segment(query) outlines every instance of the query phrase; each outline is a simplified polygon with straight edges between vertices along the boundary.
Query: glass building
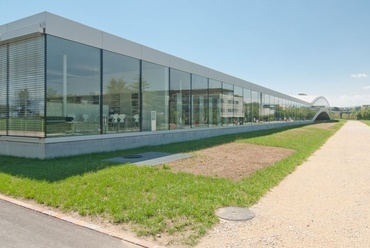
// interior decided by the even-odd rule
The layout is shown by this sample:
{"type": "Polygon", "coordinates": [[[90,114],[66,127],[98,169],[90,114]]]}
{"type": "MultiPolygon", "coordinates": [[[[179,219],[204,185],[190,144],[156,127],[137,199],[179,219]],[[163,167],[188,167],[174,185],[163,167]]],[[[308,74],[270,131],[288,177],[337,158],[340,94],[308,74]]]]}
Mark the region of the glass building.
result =
{"type": "Polygon", "coordinates": [[[277,92],[170,55],[80,24],[52,14],[45,12],[0,26],[0,142],[1,154],[43,158],[126,148],[130,148],[128,137],[136,140],[137,146],[172,142],[182,140],[180,136],[204,137],[200,133],[207,131],[206,137],[224,133],[234,127],[233,131],[226,132],[246,132],[248,126],[258,126],[272,128],[279,126],[313,122],[316,119],[329,119],[329,105],[325,97],[320,97],[311,102],[277,92]],[[158,142],[158,138],[153,138],[152,143],[142,143],[139,137],[166,133],[168,140],[158,142]],[[72,143],[76,145],[73,151],[61,153],[54,152],[46,153],[51,149],[72,143]],[[86,149],[85,146],[98,147],[99,141],[107,145],[102,149],[86,149]],[[12,149],[24,147],[28,152],[17,154],[12,149]],[[120,145],[113,145],[120,138],[120,145]],[[36,148],[28,148],[36,144],[36,148]]]}

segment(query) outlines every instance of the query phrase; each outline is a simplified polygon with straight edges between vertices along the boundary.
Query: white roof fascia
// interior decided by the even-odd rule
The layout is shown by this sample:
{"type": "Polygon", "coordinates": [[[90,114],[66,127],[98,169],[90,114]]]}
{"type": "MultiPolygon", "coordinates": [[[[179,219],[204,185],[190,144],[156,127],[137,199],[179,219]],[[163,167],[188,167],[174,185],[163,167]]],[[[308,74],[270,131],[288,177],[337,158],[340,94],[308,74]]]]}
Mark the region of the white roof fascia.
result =
{"type": "Polygon", "coordinates": [[[6,32],[2,32],[0,35],[0,42],[2,42],[13,39],[23,36],[27,36],[32,34],[41,33],[39,34],[44,33],[44,24],[40,23],[37,23],[26,26],[11,30],[6,32]]]}

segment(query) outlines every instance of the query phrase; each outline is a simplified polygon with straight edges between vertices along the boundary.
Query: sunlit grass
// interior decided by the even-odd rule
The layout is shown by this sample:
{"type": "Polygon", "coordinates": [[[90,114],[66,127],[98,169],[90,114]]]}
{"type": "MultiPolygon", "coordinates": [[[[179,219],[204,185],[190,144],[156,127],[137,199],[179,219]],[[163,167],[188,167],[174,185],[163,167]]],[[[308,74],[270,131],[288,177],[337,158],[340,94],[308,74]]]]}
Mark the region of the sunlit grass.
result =
{"type": "Polygon", "coordinates": [[[235,206],[248,207],[255,203],[272,187],[278,184],[286,175],[290,173],[342,126],[344,122],[339,122],[332,128],[324,129],[311,125],[295,128],[285,128],[233,135],[221,136],[203,140],[186,142],[154,147],[148,147],[118,152],[104,153],[46,160],[29,159],[0,156],[0,193],[28,199],[33,199],[39,203],[58,208],[63,211],[73,211],[83,215],[100,216],[114,223],[128,223],[138,235],[175,234],[184,233],[185,237],[181,242],[192,245],[211,227],[218,221],[214,213],[215,209],[224,206],[235,206]],[[107,158],[150,151],[177,152],[189,152],[229,142],[241,142],[282,147],[296,150],[294,154],[238,182],[225,179],[197,176],[185,173],[174,173],[166,166],[151,167],[130,165],[119,165],[103,161],[107,158]]]}
{"type": "Polygon", "coordinates": [[[362,122],[368,125],[369,127],[370,125],[370,120],[362,120],[362,122]]]}

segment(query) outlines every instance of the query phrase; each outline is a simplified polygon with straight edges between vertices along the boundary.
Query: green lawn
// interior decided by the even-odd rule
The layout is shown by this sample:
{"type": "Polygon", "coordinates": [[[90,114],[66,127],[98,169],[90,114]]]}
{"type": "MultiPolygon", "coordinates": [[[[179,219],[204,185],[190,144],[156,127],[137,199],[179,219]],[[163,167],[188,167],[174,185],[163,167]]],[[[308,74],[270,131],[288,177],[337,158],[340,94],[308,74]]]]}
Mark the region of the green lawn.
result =
{"type": "Polygon", "coordinates": [[[271,188],[279,183],[286,175],[290,173],[342,126],[345,122],[339,122],[330,128],[322,128],[320,124],[291,128],[285,128],[233,135],[222,136],[201,140],[115,152],[94,154],[47,160],[28,159],[0,156],[0,192],[11,196],[29,199],[33,199],[39,203],[58,208],[63,211],[75,211],[82,215],[97,216],[102,217],[112,222],[129,224],[132,229],[139,235],[154,236],[159,233],[163,235],[185,236],[174,241],[190,245],[194,245],[201,236],[218,221],[214,213],[215,209],[225,206],[235,206],[248,207],[255,203],[271,188]],[[213,178],[183,173],[173,173],[166,165],[154,167],[116,164],[102,161],[107,158],[150,151],[175,152],[189,152],[229,142],[241,142],[288,148],[296,150],[294,154],[238,182],[225,179],[213,178]]]}
{"type": "Polygon", "coordinates": [[[370,126],[370,120],[362,120],[362,122],[370,126]]]}

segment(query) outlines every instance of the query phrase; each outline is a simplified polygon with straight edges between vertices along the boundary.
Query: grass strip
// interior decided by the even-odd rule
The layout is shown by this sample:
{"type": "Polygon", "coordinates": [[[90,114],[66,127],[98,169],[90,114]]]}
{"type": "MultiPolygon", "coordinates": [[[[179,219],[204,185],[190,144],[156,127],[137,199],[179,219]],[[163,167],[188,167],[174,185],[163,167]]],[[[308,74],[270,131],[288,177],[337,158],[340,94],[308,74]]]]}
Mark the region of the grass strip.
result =
{"type": "Polygon", "coordinates": [[[364,120],[360,121],[368,125],[369,127],[370,125],[370,120],[364,120]]]}
{"type": "Polygon", "coordinates": [[[28,199],[32,199],[41,204],[57,208],[63,211],[72,211],[77,212],[81,215],[98,216],[114,223],[126,223],[139,235],[154,236],[159,233],[173,236],[173,243],[180,244],[194,245],[201,236],[218,221],[214,213],[215,209],[226,206],[248,207],[254,204],[270,189],[276,185],[316,150],[343,125],[342,121],[329,128],[322,128],[320,124],[297,127],[291,127],[247,133],[215,137],[206,139],[152,147],[146,147],[117,152],[101,153],[46,160],[30,159],[0,156],[0,192],[7,195],[28,199]],[[108,158],[151,151],[179,153],[177,152],[190,152],[230,142],[240,142],[294,149],[295,153],[271,166],[256,172],[250,176],[238,182],[225,179],[200,176],[184,173],[173,173],[166,165],[154,167],[116,164],[104,161],[108,158]]]}

